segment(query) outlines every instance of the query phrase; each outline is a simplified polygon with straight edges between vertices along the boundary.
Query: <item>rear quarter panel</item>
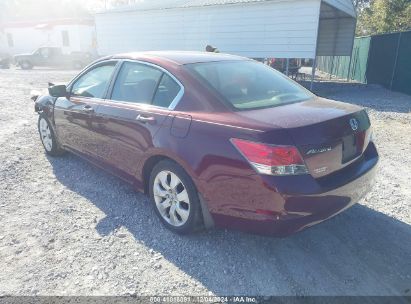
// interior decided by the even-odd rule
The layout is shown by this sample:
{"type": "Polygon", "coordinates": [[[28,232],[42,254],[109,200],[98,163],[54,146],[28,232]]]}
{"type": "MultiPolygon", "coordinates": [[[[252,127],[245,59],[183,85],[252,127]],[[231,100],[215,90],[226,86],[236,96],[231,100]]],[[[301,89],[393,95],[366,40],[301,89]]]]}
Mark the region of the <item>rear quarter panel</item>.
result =
{"type": "MultiPolygon", "coordinates": [[[[262,191],[262,181],[248,162],[237,150],[229,140],[233,138],[239,138],[257,141],[263,141],[263,137],[268,135],[262,130],[256,129],[249,125],[245,127],[223,123],[223,120],[234,122],[236,118],[227,113],[190,113],[192,118],[189,133],[184,137],[172,135],[172,125],[176,118],[174,115],[183,117],[178,119],[185,119],[181,112],[169,116],[154,138],[153,146],[146,154],[140,165],[136,179],[144,183],[143,168],[148,159],[155,156],[162,156],[172,159],[182,166],[192,178],[198,190],[202,195],[211,213],[235,214],[241,209],[240,213],[247,209],[254,213],[256,207],[264,210],[264,202],[270,202],[274,200],[272,187],[268,186],[262,191]],[[260,205],[251,207],[253,202],[260,205]]],[[[280,128],[276,133],[273,129],[270,134],[284,144],[289,143],[289,136],[280,128]]]]}

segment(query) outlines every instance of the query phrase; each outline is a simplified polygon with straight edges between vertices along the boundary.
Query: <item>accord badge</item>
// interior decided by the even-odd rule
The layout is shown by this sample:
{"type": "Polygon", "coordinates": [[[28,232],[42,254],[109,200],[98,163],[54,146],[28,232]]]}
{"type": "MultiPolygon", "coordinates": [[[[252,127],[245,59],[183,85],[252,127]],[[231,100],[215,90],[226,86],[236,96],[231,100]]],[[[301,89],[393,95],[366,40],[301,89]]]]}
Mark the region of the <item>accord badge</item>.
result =
{"type": "Polygon", "coordinates": [[[306,152],[306,155],[311,155],[323,153],[328,152],[332,150],[332,147],[325,147],[327,148],[312,149],[306,152]]]}

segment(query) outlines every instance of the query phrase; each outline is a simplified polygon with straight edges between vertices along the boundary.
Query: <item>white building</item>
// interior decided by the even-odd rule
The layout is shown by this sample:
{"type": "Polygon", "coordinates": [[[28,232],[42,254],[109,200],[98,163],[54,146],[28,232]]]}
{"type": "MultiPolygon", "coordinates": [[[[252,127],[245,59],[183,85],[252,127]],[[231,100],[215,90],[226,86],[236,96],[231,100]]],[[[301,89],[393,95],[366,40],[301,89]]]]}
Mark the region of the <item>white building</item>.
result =
{"type": "Polygon", "coordinates": [[[351,55],[356,22],[356,13],[351,0],[149,0],[145,0],[130,6],[106,11],[96,14],[95,19],[99,54],[103,55],[131,51],[164,50],[204,50],[206,45],[217,47],[221,52],[240,55],[253,58],[314,58],[319,55],[351,55]]]}
{"type": "Polygon", "coordinates": [[[7,49],[6,36],[2,30],[0,28],[0,54],[5,53],[6,53],[7,49]]]}
{"type": "Polygon", "coordinates": [[[12,55],[22,53],[29,53],[42,46],[48,46],[61,47],[64,53],[70,53],[74,51],[85,51],[92,52],[96,45],[94,20],[85,19],[57,19],[59,20],[37,21],[17,22],[4,24],[1,32],[3,37],[0,37],[3,42],[0,41],[0,47],[2,46],[3,51],[12,55]]]}

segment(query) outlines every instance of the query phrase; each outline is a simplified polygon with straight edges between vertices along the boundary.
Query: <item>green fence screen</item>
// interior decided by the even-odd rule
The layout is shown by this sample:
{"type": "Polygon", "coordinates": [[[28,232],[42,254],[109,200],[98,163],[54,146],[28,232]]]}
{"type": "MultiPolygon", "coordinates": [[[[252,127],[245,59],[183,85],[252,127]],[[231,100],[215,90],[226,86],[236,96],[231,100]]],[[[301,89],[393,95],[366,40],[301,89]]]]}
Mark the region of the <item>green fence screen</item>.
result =
{"type": "Polygon", "coordinates": [[[368,57],[371,41],[371,37],[363,37],[359,38],[356,38],[354,44],[352,59],[352,63],[351,70],[349,77],[351,80],[355,80],[359,82],[366,83],[367,79],[367,73],[368,57]]]}
{"type": "Polygon", "coordinates": [[[350,60],[350,56],[322,56],[318,57],[318,69],[329,74],[342,78],[348,78],[362,83],[379,84],[393,90],[411,94],[411,31],[396,33],[356,38],[354,42],[351,64],[351,68],[349,68],[350,60]]]}
{"type": "Polygon", "coordinates": [[[396,68],[395,73],[393,79],[392,88],[393,90],[403,92],[411,95],[411,31],[401,33],[399,47],[398,56],[396,64],[396,68]]]}
{"type": "Polygon", "coordinates": [[[370,45],[371,37],[361,37],[354,40],[353,52],[352,53],[351,68],[349,68],[350,62],[350,56],[320,56],[317,58],[318,66],[317,64],[318,69],[331,75],[337,76],[339,78],[349,79],[364,83],[366,82],[366,74],[368,57],[370,45]]]}
{"type": "Polygon", "coordinates": [[[397,49],[398,49],[399,38],[400,34],[396,33],[397,34],[390,34],[374,36],[372,38],[370,49],[368,62],[367,77],[367,83],[374,84],[380,84],[386,87],[390,88],[393,75],[395,71],[397,49]]]}

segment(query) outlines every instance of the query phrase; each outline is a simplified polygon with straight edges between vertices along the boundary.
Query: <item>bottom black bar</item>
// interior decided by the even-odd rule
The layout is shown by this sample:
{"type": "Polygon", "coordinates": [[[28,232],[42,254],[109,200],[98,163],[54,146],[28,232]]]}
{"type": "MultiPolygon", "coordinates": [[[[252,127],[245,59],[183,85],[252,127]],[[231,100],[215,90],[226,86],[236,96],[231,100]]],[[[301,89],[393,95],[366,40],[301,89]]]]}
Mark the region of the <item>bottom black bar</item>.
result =
{"type": "Polygon", "coordinates": [[[208,304],[227,303],[231,304],[238,303],[275,304],[349,304],[411,304],[411,297],[391,296],[328,296],[286,297],[264,297],[242,296],[149,296],[111,297],[91,297],[87,296],[81,297],[26,296],[0,296],[0,304],[118,304],[163,303],[175,304],[194,303],[203,303],[208,304]]]}

